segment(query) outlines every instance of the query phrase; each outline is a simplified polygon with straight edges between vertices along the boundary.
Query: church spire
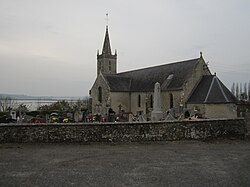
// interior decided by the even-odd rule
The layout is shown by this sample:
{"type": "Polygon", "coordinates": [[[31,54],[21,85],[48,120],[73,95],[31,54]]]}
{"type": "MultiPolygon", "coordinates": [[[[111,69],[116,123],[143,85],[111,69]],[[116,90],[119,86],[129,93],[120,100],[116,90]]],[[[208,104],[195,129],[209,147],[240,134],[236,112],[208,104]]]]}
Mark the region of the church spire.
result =
{"type": "Polygon", "coordinates": [[[106,14],[106,18],[107,22],[105,36],[103,45],[102,54],[99,54],[99,50],[97,53],[97,74],[98,76],[100,72],[107,74],[116,74],[117,72],[117,51],[115,51],[115,54],[112,54],[110,42],[108,28],[108,14],[106,14]]]}
{"type": "Polygon", "coordinates": [[[104,42],[102,52],[102,54],[111,55],[112,55],[111,51],[111,47],[109,37],[108,28],[108,24],[106,27],[106,30],[104,42]]]}

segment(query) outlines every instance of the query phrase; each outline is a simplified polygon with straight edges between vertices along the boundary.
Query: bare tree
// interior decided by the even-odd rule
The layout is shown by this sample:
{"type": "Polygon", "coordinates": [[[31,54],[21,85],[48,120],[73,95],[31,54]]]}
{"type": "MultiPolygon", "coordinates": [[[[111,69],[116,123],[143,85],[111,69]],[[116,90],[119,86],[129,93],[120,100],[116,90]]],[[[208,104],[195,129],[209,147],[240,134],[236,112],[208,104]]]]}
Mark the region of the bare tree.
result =
{"type": "Polygon", "coordinates": [[[250,83],[248,83],[248,101],[250,101],[250,83]]]}
{"type": "Polygon", "coordinates": [[[244,98],[247,102],[248,98],[247,85],[247,84],[245,81],[244,86],[244,88],[245,98],[244,98]]]}
{"type": "Polygon", "coordinates": [[[22,120],[22,118],[26,113],[27,111],[28,113],[28,107],[24,104],[22,103],[21,105],[20,103],[16,110],[19,114],[19,116],[22,120]]]}
{"type": "Polygon", "coordinates": [[[243,91],[242,93],[242,83],[240,83],[240,88],[239,95],[242,95],[243,91]]]}
{"type": "Polygon", "coordinates": [[[239,100],[239,84],[237,82],[236,87],[236,91],[235,95],[238,100],[239,100]]]}
{"type": "Polygon", "coordinates": [[[9,97],[0,96],[0,111],[4,111],[3,112],[14,109],[16,106],[16,102],[12,99],[9,97]]]}

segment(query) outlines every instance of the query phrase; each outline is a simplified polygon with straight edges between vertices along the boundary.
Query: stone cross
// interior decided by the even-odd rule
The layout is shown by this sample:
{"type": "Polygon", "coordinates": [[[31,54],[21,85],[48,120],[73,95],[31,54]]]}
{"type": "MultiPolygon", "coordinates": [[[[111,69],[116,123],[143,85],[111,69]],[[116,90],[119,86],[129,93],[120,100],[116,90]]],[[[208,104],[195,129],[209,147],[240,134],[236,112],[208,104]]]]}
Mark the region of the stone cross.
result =
{"type": "Polygon", "coordinates": [[[118,104],[119,111],[121,111],[122,107],[121,103],[119,106],[118,104]]]}

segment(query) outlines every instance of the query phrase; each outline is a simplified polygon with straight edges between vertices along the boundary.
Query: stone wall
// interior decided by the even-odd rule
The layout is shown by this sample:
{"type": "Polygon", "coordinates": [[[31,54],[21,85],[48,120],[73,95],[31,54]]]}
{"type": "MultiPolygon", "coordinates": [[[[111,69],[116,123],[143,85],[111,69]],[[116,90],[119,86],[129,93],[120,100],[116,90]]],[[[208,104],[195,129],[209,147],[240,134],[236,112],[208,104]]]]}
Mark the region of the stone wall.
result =
{"type": "Polygon", "coordinates": [[[205,107],[205,117],[210,118],[217,118],[219,117],[224,118],[228,118],[229,116],[233,118],[236,118],[237,116],[237,108],[236,104],[230,103],[227,104],[225,103],[221,104],[206,104],[205,107]]]}
{"type": "Polygon", "coordinates": [[[219,104],[187,104],[187,108],[189,111],[191,116],[197,113],[201,114],[203,117],[212,119],[217,118],[237,118],[237,107],[235,104],[231,103],[221,103],[223,104],[217,103],[219,104]],[[195,108],[199,111],[194,111],[194,109],[195,108]]]}
{"type": "MultiPolygon", "coordinates": [[[[129,104],[130,99],[129,97],[129,93],[127,92],[111,92],[110,94],[110,98],[113,98],[109,100],[111,100],[111,107],[116,113],[117,115],[119,112],[119,105],[123,106],[121,108],[121,109],[127,112],[130,111],[129,104]]],[[[108,107],[107,110],[109,109],[108,107]]],[[[106,113],[108,113],[107,111],[106,113]]]]}
{"type": "Polygon", "coordinates": [[[162,122],[128,123],[102,123],[80,124],[24,124],[20,125],[16,124],[8,125],[6,124],[0,125],[0,143],[7,143],[16,142],[20,143],[27,142],[81,142],[85,143],[92,142],[143,142],[154,141],[189,140],[195,139],[196,140],[202,140],[222,138],[238,138],[242,139],[245,138],[246,132],[246,125],[244,119],[221,119],[219,120],[186,121],[162,122]]]}

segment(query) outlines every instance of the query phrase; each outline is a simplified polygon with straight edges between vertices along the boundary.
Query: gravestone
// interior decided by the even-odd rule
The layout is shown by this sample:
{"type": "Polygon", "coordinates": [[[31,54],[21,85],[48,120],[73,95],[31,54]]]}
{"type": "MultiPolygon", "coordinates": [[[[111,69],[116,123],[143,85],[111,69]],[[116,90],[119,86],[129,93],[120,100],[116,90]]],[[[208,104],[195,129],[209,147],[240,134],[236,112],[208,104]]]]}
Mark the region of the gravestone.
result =
{"type": "Polygon", "coordinates": [[[146,122],[147,121],[144,116],[145,115],[140,115],[138,118],[139,122],[146,122]]]}
{"type": "Polygon", "coordinates": [[[156,82],[158,83],[155,83],[154,90],[154,95],[153,110],[151,114],[151,121],[160,121],[163,117],[163,113],[161,107],[161,96],[160,83],[156,82]]]}
{"type": "Polygon", "coordinates": [[[133,122],[134,121],[133,116],[134,115],[130,113],[129,116],[129,122],[133,122]]]}

